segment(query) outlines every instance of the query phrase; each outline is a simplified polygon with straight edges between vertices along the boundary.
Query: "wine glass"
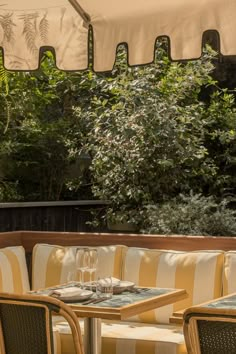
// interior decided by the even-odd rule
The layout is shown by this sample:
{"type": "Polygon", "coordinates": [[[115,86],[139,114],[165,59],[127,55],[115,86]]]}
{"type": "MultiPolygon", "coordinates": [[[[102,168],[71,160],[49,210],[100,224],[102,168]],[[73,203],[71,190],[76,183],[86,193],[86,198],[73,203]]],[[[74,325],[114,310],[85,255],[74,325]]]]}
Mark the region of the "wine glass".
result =
{"type": "Polygon", "coordinates": [[[89,252],[89,265],[87,270],[89,273],[89,279],[90,285],[92,288],[92,274],[96,272],[98,260],[98,256],[97,249],[90,249],[89,252]]]}
{"type": "Polygon", "coordinates": [[[67,274],[67,284],[71,284],[76,283],[76,270],[69,270],[67,274]]]}
{"type": "Polygon", "coordinates": [[[84,274],[87,269],[88,271],[89,263],[89,257],[90,259],[89,249],[87,248],[78,248],[76,251],[76,268],[79,273],[80,277],[80,281],[81,287],[82,289],[84,285],[84,274]]]}

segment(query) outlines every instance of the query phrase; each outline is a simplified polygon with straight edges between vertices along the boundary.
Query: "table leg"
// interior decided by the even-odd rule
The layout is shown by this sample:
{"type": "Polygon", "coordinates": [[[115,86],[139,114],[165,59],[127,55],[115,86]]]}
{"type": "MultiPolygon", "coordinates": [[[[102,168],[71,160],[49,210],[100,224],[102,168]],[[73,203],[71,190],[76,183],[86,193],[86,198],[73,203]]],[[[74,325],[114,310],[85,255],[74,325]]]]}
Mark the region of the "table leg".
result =
{"type": "Polygon", "coordinates": [[[101,319],[97,318],[84,318],[84,346],[85,354],[101,354],[101,319]]]}

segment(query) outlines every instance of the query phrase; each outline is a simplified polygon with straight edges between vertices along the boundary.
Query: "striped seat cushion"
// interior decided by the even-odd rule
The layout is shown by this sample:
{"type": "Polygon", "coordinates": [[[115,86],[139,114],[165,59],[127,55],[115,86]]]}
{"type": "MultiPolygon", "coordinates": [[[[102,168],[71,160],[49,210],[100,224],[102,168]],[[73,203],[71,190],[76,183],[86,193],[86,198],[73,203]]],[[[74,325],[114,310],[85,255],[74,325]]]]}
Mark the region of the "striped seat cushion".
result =
{"type": "MultiPolygon", "coordinates": [[[[33,250],[32,261],[32,288],[37,289],[56,285],[64,283],[68,280],[68,273],[75,270],[75,255],[77,247],[76,246],[70,247],[64,247],[55,245],[41,244],[36,244],[33,250]]],[[[96,276],[100,276],[101,277],[110,275],[117,278],[121,278],[121,269],[123,253],[127,246],[117,245],[112,245],[110,246],[96,247],[98,251],[98,267],[96,276]]]]}
{"type": "Polygon", "coordinates": [[[229,251],[225,253],[225,259],[223,277],[223,295],[228,295],[228,294],[236,292],[236,281],[235,277],[236,271],[236,251],[229,251]]]}
{"type": "Polygon", "coordinates": [[[151,286],[158,287],[186,289],[189,296],[188,298],[170,305],[165,306],[155,310],[146,312],[132,318],[132,320],[150,323],[169,323],[169,319],[173,312],[184,309],[191,306],[220,296],[222,289],[222,278],[224,255],[224,251],[205,251],[187,252],[163,250],[156,250],[136,248],[127,248],[123,266],[123,279],[132,281],[141,286],[151,286]]]}
{"type": "MultiPolygon", "coordinates": [[[[104,321],[102,324],[102,349],[101,354],[185,354],[187,353],[181,326],[165,325],[154,325],[129,322],[118,322],[104,321]]],[[[74,352],[72,338],[69,326],[66,322],[58,322],[55,326],[60,334],[61,342],[61,354],[73,354],[74,352]]],[[[83,319],[80,323],[82,333],[83,335],[83,319]]]]}
{"type": "Polygon", "coordinates": [[[30,290],[29,281],[24,248],[21,246],[15,246],[13,247],[8,247],[0,249],[0,292],[4,292],[15,293],[21,294],[30,290]]]}

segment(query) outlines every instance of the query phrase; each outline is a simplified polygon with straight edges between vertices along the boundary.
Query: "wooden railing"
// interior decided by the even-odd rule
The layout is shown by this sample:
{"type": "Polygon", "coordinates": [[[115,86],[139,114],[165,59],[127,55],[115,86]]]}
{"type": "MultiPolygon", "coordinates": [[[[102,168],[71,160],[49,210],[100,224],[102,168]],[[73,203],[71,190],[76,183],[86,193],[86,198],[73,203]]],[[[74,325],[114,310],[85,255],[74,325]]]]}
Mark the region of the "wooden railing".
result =
{"type": "Polygon", "coordinates": [[[236,250],[236,237],[226,237],[194,236],[186,236],[176,235],[172,236],[156,235],[109,233],[96,233],[64,232],[32,231],[16,231],[10,232],[0,233],[0,247],[12,246],[17,245],[21,245],[25,248],[26,252],[31,252],[36,243],[45,243],[61,245],[80,245],[97,246],[104,245],[121,244],[133,247],[138,247],[180,250],[190,251],[197,250],[236,250]]]}

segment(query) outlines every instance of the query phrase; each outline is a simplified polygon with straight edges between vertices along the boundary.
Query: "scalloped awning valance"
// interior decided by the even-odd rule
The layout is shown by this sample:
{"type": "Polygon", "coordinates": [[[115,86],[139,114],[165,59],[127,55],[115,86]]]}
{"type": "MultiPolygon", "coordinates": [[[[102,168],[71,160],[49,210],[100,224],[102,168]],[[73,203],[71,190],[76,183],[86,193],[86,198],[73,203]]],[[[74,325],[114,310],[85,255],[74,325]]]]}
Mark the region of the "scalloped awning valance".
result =
{"type": "Polygon", "coordinates": [[[126,43],[128,48],[128,65],[138,65],[152,62],[154,58],[154,50],[156,39],[161,36],[169,36],[170,44],[170,55],[173,60],[193,59],[201,57],[202,47],[202,37],[205,31],[213,30],[218,32],[220,41],[220,52],[224,55],[236,55],[236,42],[235,38],[236,28],[235,16],[236,12],[236,0],[230,0],[126,0],[4,0],[0,0],[0,45],[4,52],[4,66],[11,70],[36,70],[39,66],[41,48],[54,48],[57,68],[64,70],[82,70],[88,68],[88,44],[89,28],[92,27],[93,39],[93,67],[95,71],[110,71],[114,65],[117,46],[121,43],[126,43]]]}

